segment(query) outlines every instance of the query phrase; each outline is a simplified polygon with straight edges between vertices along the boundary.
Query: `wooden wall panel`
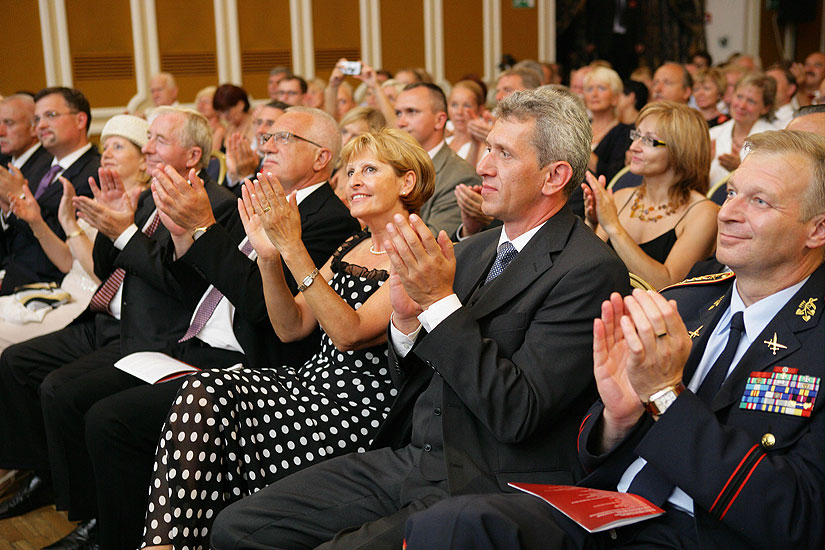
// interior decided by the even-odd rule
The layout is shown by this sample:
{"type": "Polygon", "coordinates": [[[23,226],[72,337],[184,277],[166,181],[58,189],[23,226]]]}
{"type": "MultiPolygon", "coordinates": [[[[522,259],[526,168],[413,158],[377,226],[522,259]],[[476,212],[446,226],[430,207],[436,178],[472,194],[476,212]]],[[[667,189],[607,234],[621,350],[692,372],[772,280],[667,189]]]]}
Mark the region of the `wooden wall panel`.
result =
{"type": "Polygon", "coordinates": [[[291,68],[292,58],[289,0],[237,0],[239,34],[243,86],[254,98],[266,98],[268,74],[272,67],[281,65],[291,68]]]}
{"type": "Polygon", "coordinates": [[[3,30],[0,34],[0,52],[3,52],[0,64],[0,95],[7,95],[23,90],[34,92],[46,87],[46,79],[39,16],[36,2],[29,0],[3,0],[2,7],[3,30]]]}
{"type": "MultiPolygon", "coordinates": [[[[315,68],[316,76],[327,80],[338,59],[344,57],[350,60],[357,60],[361,58],[360,47],[360,20],[358,0],[313,0],[313,37],[315,52],[315,68]]],[[[351,80],[354,86],[358,85],[361,81],[351,80]]]]}
{"type": "Polygon", "coordinates": [[[422,0],[384,0],[381,5],[382,60],[384,69],[394,73],[399,69],[406,67],[424,67],[425,61],[423,6],[422,0]]]}
{"type": "Polygon", "coordinates": [[[502,40],[502,53],[511,55],[518,61],[525,59],[538,59],[538,29],[537,8],[514,8],[511,1],[503,1],[501,10],[502,40]]]}
{"type": "Polygon", "coordinates": [[[156,11],[161,71],[167,71],[175,76],[179,89],[179,101],[184,102],[192,102],[197,92],[203,87],[218,84],[215,24],[213,2],[209,0],[188,0],[184,3],[177,0],[156,0],[156,11]]]}
{"type": "Polygon", "coordinates": [[[84,0],[66,2],[67,20],[71,53],[72,77],[74,86],[85,94],[92,107],[103,107],[125,105],[136,92],[134,61],[129,0],[84,0]]]}
{"type": "Polygon", "coordinates": [[[475,74],[482,78],[484,73],[483,61],[483,13],[481,3],[476,0],[451,0],[443,3],[445,66],[445,76],[448,81],[455,83],[463,76],[467,74],[475,74]]]}
{"type": "MultiPolygon", "coordinates": [[[[760,3],[760,49],[759,54],[765,68],[782,59],[781,46],[784,42],[784,28],[779,25],[779,37],[777,34],[775,22],[776,18],[776,11],[766,9],[765,4],[760,3]]],[[[791,52],[785,53],[795,61],[803,62],[806,56],[819,49],[823,11],[825,7],[822,2],[816,2],[815,13],[811,13],[809,20],[798,24],[797,31],[797,39],[796,56],[791,52]]]]}

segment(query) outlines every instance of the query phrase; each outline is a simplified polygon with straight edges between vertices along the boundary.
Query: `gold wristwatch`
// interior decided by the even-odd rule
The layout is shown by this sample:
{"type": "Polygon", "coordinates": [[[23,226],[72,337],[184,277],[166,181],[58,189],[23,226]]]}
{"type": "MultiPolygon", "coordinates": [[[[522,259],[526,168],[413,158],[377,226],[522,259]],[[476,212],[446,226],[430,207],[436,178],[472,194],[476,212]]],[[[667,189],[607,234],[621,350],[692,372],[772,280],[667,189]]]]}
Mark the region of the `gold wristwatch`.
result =
{"type": "Polygon", "coordinates": [[[681,382],[674,386],[670,386],[658,391],[650,396],[649,400],[643,403],[645,410],[653,416],[661,416],[685,389],[685,385],[681,382]]]}

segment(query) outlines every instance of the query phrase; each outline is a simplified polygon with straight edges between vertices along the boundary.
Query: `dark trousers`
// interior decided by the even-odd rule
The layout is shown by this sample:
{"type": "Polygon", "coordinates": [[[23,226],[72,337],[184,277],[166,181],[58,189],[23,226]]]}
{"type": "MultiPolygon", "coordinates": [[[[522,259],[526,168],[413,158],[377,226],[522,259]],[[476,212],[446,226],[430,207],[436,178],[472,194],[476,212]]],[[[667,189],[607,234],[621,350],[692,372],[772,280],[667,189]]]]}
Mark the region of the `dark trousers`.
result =
{"type": "MultiPolygon", "coordinates": [[[[117,379],[111,386],[112,392],[96,400],[80,420],[80,428],[86,430],[79,441],[85,443],[95,483],[89,489],[95,492],[92,497],[85,493],[82,498],[93,498],[97,502],[97,514],[101,548],[108,550],[138,547],[142,536],[156,447],[169,410],[185,378],[180,378],[151,386],[139,381],[138,385],[117,391],[117,379]]],[[[199,368],[225,368],[244,361],[244,356],[240,353],[212,348],[195,339],[170,347],[164,352],[199,368]]],[[[75,414],[72,408],[59,412],[75,414]]],[[[76,384],[66,389],[77,390],[76,384]]],[[[72,500],[76,498],[73,487],[72,500]]],[[[78,423],[76,416],[71,422],[78,423]]]]}
{"type": "Polygon", "coordinates": [[[452,498],[440,502],[428,509],[410,517],[406,524],[405,537],[407,550],[567,550],[571,549],[598,550],[613,548],[630,549],[697,549],[698,545],[694,519],[689,515],[666,506],[666,515],[632,525],[591,535],[544,501],[527,494],[499,494],[495,495],[471,495],[452,498]]]}
{"type": "Polygon", "coordinates": [[[296,549],[398,550],[402,544],[404,524],[409,516],[432,505],[447,496],[446,481],[432,482],[421,479],[413,452],[408,448],[396,451],[387,448],[360,454],[354,453],[326,461],[295,473],[229,506],[218,515],[213,527],[211,543],[213,549],[296,549]]]}
{"type": "Polygon", "coordinates": [[[62,368],[77,373],[89,370],[102,363],[111,363],[119,357],[119,322],[108,315],[95,315],[81,322],[77,322],[59,331],[8,347],[0,357],[0,460],[0,468],[34,469],[44,471],[49,469],[46,435],[41,408],[41,385],[50,373],[62,368]]]}

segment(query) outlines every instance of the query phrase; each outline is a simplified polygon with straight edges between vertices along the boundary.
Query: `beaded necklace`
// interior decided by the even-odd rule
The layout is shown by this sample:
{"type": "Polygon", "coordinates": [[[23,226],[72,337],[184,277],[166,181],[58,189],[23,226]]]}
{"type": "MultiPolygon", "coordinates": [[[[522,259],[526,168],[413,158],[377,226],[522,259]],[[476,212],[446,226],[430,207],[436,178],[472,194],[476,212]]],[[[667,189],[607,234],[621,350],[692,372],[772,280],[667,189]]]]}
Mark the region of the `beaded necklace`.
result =
{"type": "Polygon", "coordinates": [[[635,194],[634,202],[631,206],[629,215],[631,218],[636,217],[641,221],[648,222],[656,222],[666,216],[670,216],[676,212],[678,205],[670,201],[664,204],[648,206],[641,201],[645,195],[645,188],[641,187],[635,194]]]}

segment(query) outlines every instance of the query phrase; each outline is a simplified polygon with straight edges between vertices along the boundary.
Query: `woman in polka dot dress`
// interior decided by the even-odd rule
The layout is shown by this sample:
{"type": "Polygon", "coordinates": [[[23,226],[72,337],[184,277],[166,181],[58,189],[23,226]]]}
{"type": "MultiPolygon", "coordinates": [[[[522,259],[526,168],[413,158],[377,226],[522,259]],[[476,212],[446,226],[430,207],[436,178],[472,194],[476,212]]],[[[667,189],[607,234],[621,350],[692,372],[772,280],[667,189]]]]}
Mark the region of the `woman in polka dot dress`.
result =
{"type": "Polygon", "coordinates": [[[342,152],[348,176],[348,197],[352,213],[370,228],[347,240],[318,273],[301,242],[300,219],[293,197],[286,198],[276,178],[260,174],[253,193],[244,187],[240,214],[247,233],[258,255],[270,320],[282,342],[307,337],[318,324],[322,330],[321,350],[301,367],[262,368],[204,372],[191,376],[181,388],[167,418],[157,450],[142,548],[208,549],[209,530],[217,513],[230,503],[256,491],[282,477],[318,461],[349,452],[365,451],[396,394],[387,371],[385,333],[392,309],[388,285],[381,286],[388,278],[389,262],[382,246],[391,217],[416,212],[434,189],[434,170],[428,155],[406,132],[384,130],[353,139],[342,152]],[[303,290],[294,298],[285,284],[281,257],[303,290]]]}

